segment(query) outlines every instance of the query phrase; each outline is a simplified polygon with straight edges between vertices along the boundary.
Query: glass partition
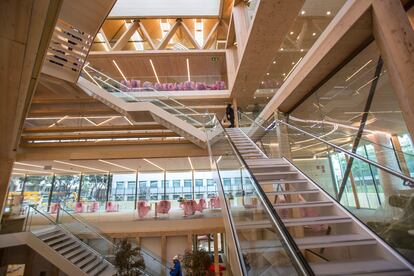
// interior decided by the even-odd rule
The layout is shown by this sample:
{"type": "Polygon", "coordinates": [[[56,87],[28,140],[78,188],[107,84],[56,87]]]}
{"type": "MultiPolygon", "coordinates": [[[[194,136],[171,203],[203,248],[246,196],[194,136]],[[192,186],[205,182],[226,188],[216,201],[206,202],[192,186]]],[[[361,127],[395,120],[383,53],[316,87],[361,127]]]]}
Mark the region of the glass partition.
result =
{"type": "Polygon", "coordinates": [[[98,210],[102,212],[105,208],[108,184],[108,174],[88,174],[83,176],[80,197],[80,201],[90,206],[94,205],[95,207],[98,202],[98,210]]]}
{"type": "Polygon", "coordinates": [[[81,179],[81,175],[56,175],[55,178],[53,188],[51,195],[51,203],[59,203],[63,207],[70,209],[75,209],[79,194],[79,187],[81,179]]]}

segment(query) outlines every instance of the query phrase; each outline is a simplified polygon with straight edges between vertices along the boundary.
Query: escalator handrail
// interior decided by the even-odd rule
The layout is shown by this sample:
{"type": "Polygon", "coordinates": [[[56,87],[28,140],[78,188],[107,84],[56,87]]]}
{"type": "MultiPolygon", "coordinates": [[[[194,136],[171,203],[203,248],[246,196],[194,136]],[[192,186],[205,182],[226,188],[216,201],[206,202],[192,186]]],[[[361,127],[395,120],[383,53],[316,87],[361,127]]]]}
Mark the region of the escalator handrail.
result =
{"type": "Polygon", "coordinates": [[[286,126],[296,130],[313,138],[339,151],[349,156],[357,159],[361,161],[369,164],[376,167],[377,168],[387,172],[395,176],[404,180],[404,182],[408,182],[412,185],[414,185],[414,179],[400,173],[399,172],[375,162],[357,154],[342,148],[313,134],[310,133],[290,124],[280,120],[275,119],[275,123],[282,124],[286,126]]]}
{"type": "Polygon", "coordinates": [[[253,181],[254,187],[260,199],[267,211],[271,218],[271,220],[280,235],[281,239],[281,244],[284,244],[287,251],[290,256],[293,263],[301,274],[302,275],[315,275],[313,271],[294,241],[288,230],[277,213],[272,204],[265,194],[264,190],[262,188],[257,180],[251,171],[246,162],[237,148],[231,139],[227,135],[223,126],[219,120],[217,120],[219,125],[223,130],[225,134],[225,137],[231,146],[232,149],[239,161],[248,172],[253,181]]]}

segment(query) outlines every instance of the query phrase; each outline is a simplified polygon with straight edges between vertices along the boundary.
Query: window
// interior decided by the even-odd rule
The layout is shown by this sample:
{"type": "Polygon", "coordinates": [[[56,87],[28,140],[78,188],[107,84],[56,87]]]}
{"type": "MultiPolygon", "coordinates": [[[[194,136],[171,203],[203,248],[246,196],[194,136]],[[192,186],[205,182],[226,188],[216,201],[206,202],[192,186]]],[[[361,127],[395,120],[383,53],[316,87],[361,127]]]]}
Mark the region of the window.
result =
{"type": "Polygon", "coordinates": [[[139,189],[141,190],[145,190],[146,189],[147,181],[139,181],[139,189]]]}
{"type": "Polygon", "coordinates": [[[150,182],[150,188],[157,188],[158,186],[158,181],[157,180],[153,180],[151,181],[150,182]]]}
{"type": "Polygon", "coordinates": [[[215,184],[214,180],[212,179],[207,179],[207,186],[214,186],[215,184]]]}
{"type": "Polygon", "coordinates": [[[174,195],[173,196],[173,200],[178,200],[180,197],[181,196],[176,194],[174,195]]]}
{"type": "Polygon", "coordinates": [[[200,199],[203,198],[204,194],[200,193],[198,194],[196,194],[196,199],[200,199]]]}
{"type": "Polygon", "coordinates": [[[184,197],[186,199],[192,199],[192,194],[185,194],[184,197]]]}
{"type": "Polygon", "coordinates": [[[161,186],[164,187],[164,186],[168,187],[169,183],[169,180],[161,180],[161,186]]]}
{"type": "Polygon", "coordinates": [[[128,181],[127,184],[127,189],[134,190],[135,188],[136,182],[134,181],[128,181]]]}
{"type": "Polygon", "coordinates": [[[135,200],[135,196],[131,195],[128,195],[127,197],[127,201],[134,201],[135,200]]]}
{"type": "Polygon", "coordinates": [[[231,178],[223,178],[223,185],[226,186],[231,186],[231,178]]]}
{"type": "Polygon", "coordinates": [[[184,182],[184,187],[188,187],[186,188],[191,187],[192,187],[192,180],[190,179],[185,179],[184,182]]]}
{"type": "Polygon", "coordinates": [[[251,185],[252,183],[250,177],[245,177],[244,180],[244,184],[247,185],[251,185]]]}
{"type": "Polygon", "coordinates": [[[158,200],[158,196],[156,195],[151,195],[150,198],[150,200],[158,200]]]}
{"type": "Polygon", "coordinates": [[[178,180],[173,180],[173,187],[175,188],[179,188],[180,186],[180,182],[182,181],[178,180]]]}
{"type": "Polygon", "coordinates": [[[234,185],[238,185],[237,186],[241,185],[241,177],[237,177],[234,179],[235,181],[234,185]]]}
{"type": "Polygon", "coordinates": [[[163,195],[161,196],[162,200],[169,200],[169,195],[163,195]]]}
{"type": "Polygon", "coordinates": [[[198,187],[203,187],[203,179],[196,179],[195,182],[195,186],[198,187]]]}
{"type": "Polygon", "coordinates": [[[117,181],[116,184],[116,189],[123,189],[124,187],[124,182],[122,181],[117,181]]]}

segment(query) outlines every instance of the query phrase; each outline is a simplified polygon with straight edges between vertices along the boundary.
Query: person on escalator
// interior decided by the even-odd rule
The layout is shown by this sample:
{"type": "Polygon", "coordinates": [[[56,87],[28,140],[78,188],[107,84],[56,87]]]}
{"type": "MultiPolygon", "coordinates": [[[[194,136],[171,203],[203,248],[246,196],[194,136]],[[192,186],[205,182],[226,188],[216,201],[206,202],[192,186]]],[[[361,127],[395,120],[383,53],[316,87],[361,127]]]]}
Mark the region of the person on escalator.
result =
{"type": "Polygon", "coordinates": [[[229,103],[226,108],[226,117],[230,122],[230,126],[228,127],[233,128],[234,128],[234,123],[235,119],[234,115],[234,111],[231,104],[229,103]]]}
{"type": "Polygon", "coordinates": [[[173,263],[174,265],[170,272],[170,276],[182,276],[181,265],[177,255],[173,259],[173,263]]]}

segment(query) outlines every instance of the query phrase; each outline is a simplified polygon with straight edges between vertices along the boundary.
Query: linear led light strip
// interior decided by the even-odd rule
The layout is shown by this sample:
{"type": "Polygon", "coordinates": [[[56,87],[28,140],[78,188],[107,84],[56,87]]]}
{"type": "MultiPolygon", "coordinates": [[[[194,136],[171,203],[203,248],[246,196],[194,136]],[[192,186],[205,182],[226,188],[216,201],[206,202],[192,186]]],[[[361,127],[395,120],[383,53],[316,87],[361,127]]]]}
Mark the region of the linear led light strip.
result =
{"type": "Polygon", "coordinates": [[[50,125],[48,128],[55,126],[57,126],[55,125],[61,122],[69,116],[67,115],[61,118],[56,122],[50,125]]]}
{"type": "Polygon", "coordinates": [[[361,67],[350,76],[345,80],[347,82],[351,79],[357,74],[371,62],[372,62],[372,59],[370,60],[361,67]]]}
{"type": "Polygon", "coordinates": [[[118,65],[115,60],[112,60],[117,69],[120,73],[124,79],[126,82],[127,80],[125,76],[118,65]]]}
{"type": "Polygon", "coordinates": [[[98,87],[102,88],[100,84],[91,76],[89,72],[86,71],[85,67],[83,67],[83,70],[88,76],[98,87]]]}
{"type": "Polygon", "coordinates": [[[74,164],[73,163],[65,162],[57,160],[52,161],[54,162],[67,165],[72,166],[83,168],[95,171],[103,172],[105,173],[108,172],[100,169],[99,169],[86,166],[74,164]]]}
{"type": "Polygon", "coordinates": [[[191,81],[190,74],[189,60],[187,57],[186,61],[187,67],[188,81],[190,82],[191,81]]]}
{"type": "MultiPolygon", "coordinates": [[[[100,119],[109,118],[113,116],[90,116],[86,117],[78,116],[67,116],[66,120],[73,119],[83,119],[87,118],[94,119],[100,119]]],[[[57,120],[62,118],[60,117],[29,117],[25,119],[28,120],[57,120]]]]}
{"type": "MultiPolygon", "coordinates": [[[[34,167],[44,169],[44,166],[37,165],[25,163],[19,162],[14,162],[14,164],[25,166],[34,167]]],[[[53,167],[52,166],[52,170],[55,170],[68,172],[77,173],[82,173],[79,171],[69,170],[53,167]]]]}
{"type": "Polygon", "coordinates": [[[107,161],[100,159],[98,161],[114,166],[124,169],[129,170],[127,171],[132,171],[136,172],[137,170],[127,167],[120,165],[107,161]]]}
{"type": "Polygon", "coordinates": [[[52,174],[52,172],[44,171],[33,170],[27,169],[23,169],[13,168],[13,170],[22,171],[28,172],[32,172],[46,174],[52,174]]]}
{"type": "Polygon", "coordinates": [[[130,125],[134,125],[125,115],[124,118],[130,125]]]}
{"type": "Polygon", "coordinates": [[[150,63],[153,70],[153,71],[158,83],[160,83],[158,76],[153,63],[152,60],[153,59],[150,59],[150,63]]]}
{"type": "Polygon", "coordinates": [[[188,159],[191,169],[194,170],[194,168],[191,160],[189,156],[188,159]]]}
{"type": "Polygon", "coordinates": [[[303,58],[302,56],[296,63],[285,77],[283,81],[285,81],[290,75],[300,62],[303,58]]]}
{"type": "Polygon", "coordinates": [[[164,171],[165,171],[165,169],[150,161],[146,159],[143,159],[143,160],[152,165],[164,171]]]}
{"type": "Polygon", "coordinates": [[[119,118],[121,116],[114,116],[98,124],[96,124],[96,126],[100,126],[111,121],[116,118],[119,118]]]}

